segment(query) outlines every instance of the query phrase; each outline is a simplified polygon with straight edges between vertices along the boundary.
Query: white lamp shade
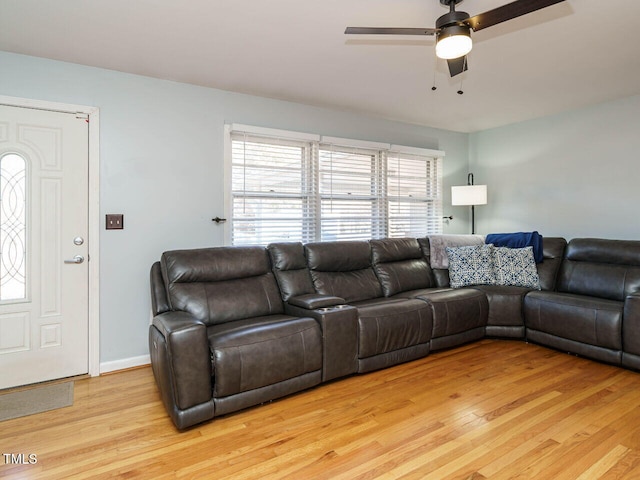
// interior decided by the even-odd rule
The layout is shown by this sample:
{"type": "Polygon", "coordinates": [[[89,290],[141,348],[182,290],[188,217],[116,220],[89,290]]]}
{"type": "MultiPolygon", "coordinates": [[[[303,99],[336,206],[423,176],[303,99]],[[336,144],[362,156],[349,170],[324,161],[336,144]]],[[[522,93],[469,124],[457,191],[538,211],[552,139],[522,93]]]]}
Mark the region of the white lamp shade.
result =
{"type": "Polygon", "coordinates": [[[487,185],[469,185],[465,186],[452,186],[451,191],[452,205],[455,206],[483,205],[487,204],[487,185]]]}

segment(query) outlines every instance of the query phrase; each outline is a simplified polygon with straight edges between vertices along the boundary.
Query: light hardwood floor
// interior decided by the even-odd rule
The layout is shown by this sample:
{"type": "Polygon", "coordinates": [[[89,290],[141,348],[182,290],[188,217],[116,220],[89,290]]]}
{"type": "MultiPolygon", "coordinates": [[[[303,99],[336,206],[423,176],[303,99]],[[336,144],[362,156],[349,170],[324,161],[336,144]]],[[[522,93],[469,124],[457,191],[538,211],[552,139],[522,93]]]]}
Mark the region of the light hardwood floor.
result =
{"type": "Polygon", "coordinates": [[[430,479],[640,479],[640,374],[517,341],[485,340],[384,370],[339,380],[281,400],[216,419],[180,433],[172,425],[162,406],[149,367],[76,382],[74,407],[0,423],[0,453],[36,455],[36,464],[15,465],[0,456],[0,477],[8,479],[106,478],[361,479],[383,478],[430,479]]]}

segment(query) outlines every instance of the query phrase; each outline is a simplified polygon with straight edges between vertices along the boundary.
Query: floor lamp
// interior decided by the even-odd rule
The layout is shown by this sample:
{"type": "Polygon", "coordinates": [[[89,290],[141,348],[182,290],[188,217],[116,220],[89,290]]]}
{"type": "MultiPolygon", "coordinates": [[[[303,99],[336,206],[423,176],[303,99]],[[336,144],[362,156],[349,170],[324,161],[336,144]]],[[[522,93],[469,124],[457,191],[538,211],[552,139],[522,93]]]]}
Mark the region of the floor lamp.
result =
{"type": "Polygon", "coordinates": [[[471,206],[472,224],[472,234],[475,234],[475,217],[474,206],[487,204],[487,185],[474,185],[474,178],[472,173],[468,173],[468,184],[465,186],[452,186],[451,190],[452,206],[471,206]]]}

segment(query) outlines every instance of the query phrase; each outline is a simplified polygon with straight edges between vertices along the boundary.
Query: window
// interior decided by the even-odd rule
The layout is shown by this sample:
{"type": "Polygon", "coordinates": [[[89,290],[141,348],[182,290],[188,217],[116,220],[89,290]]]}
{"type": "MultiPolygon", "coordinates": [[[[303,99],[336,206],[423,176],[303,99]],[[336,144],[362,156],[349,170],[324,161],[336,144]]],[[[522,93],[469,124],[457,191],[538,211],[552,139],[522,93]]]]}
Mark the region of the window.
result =
{"type": "Polygon", "coordinates": [[[27,220],[26,211],[26,160],[18,154],[9,153],[0,158],[0,301],[19,300],[26,298],[26,224],[27,220]]]}
{"type": "Polygon", "coordinates": [[[291,238],[310,240],[314,235],[308,230],[313,227],[304,220],[310,216],[309,165],[309,150],[307,146],[273,139],[252,138],[243,135],[232,140],[232,244],[266,244],[277,241],[286,241],[291,238]]]}
{"type": "Polygon", "coordinates": [[[234,245],[260,244],[265,245],[271,242],[349,240],[391,237],[420,236],[442,232],[441,173],[443,152],[359,141],[234,125],[227,126],[230,163],[230,243],[234,245]]]}
{"type": "Polygon", "coordinates": [[[423,156],[397,152],[390,152],[387,159],[386,179],[387,183],[388,237],[417,237],[434,234],[442,233],[442,198],[441,162],[436,159],[428,159],[423,156]]]}
{"type": "Polygon", "coordinates": [[[320,230],[318,237],[320,241],[378,238],[385,236],[384,225],[383,187],[379,173],[380,167],[380,157],[378,152],[354,149],[350,150],[329,145],[321,145],[319,150],[320,230]]]}

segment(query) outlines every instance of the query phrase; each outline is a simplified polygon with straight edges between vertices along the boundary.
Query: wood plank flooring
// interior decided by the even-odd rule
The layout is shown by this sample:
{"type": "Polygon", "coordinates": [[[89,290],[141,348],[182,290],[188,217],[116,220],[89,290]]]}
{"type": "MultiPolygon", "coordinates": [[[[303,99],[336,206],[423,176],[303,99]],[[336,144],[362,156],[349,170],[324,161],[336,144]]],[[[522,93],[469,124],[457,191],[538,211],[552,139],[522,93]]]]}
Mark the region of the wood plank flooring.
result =
{"type": "Polygon", "coordinates": [[[163,410],[150,367],[75,382],[75,406],[0,423],[0,454],[0,470],[0,477],[7,479],[109,478],[320,479],[575,479],[640,479],[640,374],[518,341],[485,340],[388,369],[340,380],[271,403],[222,417],[179,433],[163,410]]]}

